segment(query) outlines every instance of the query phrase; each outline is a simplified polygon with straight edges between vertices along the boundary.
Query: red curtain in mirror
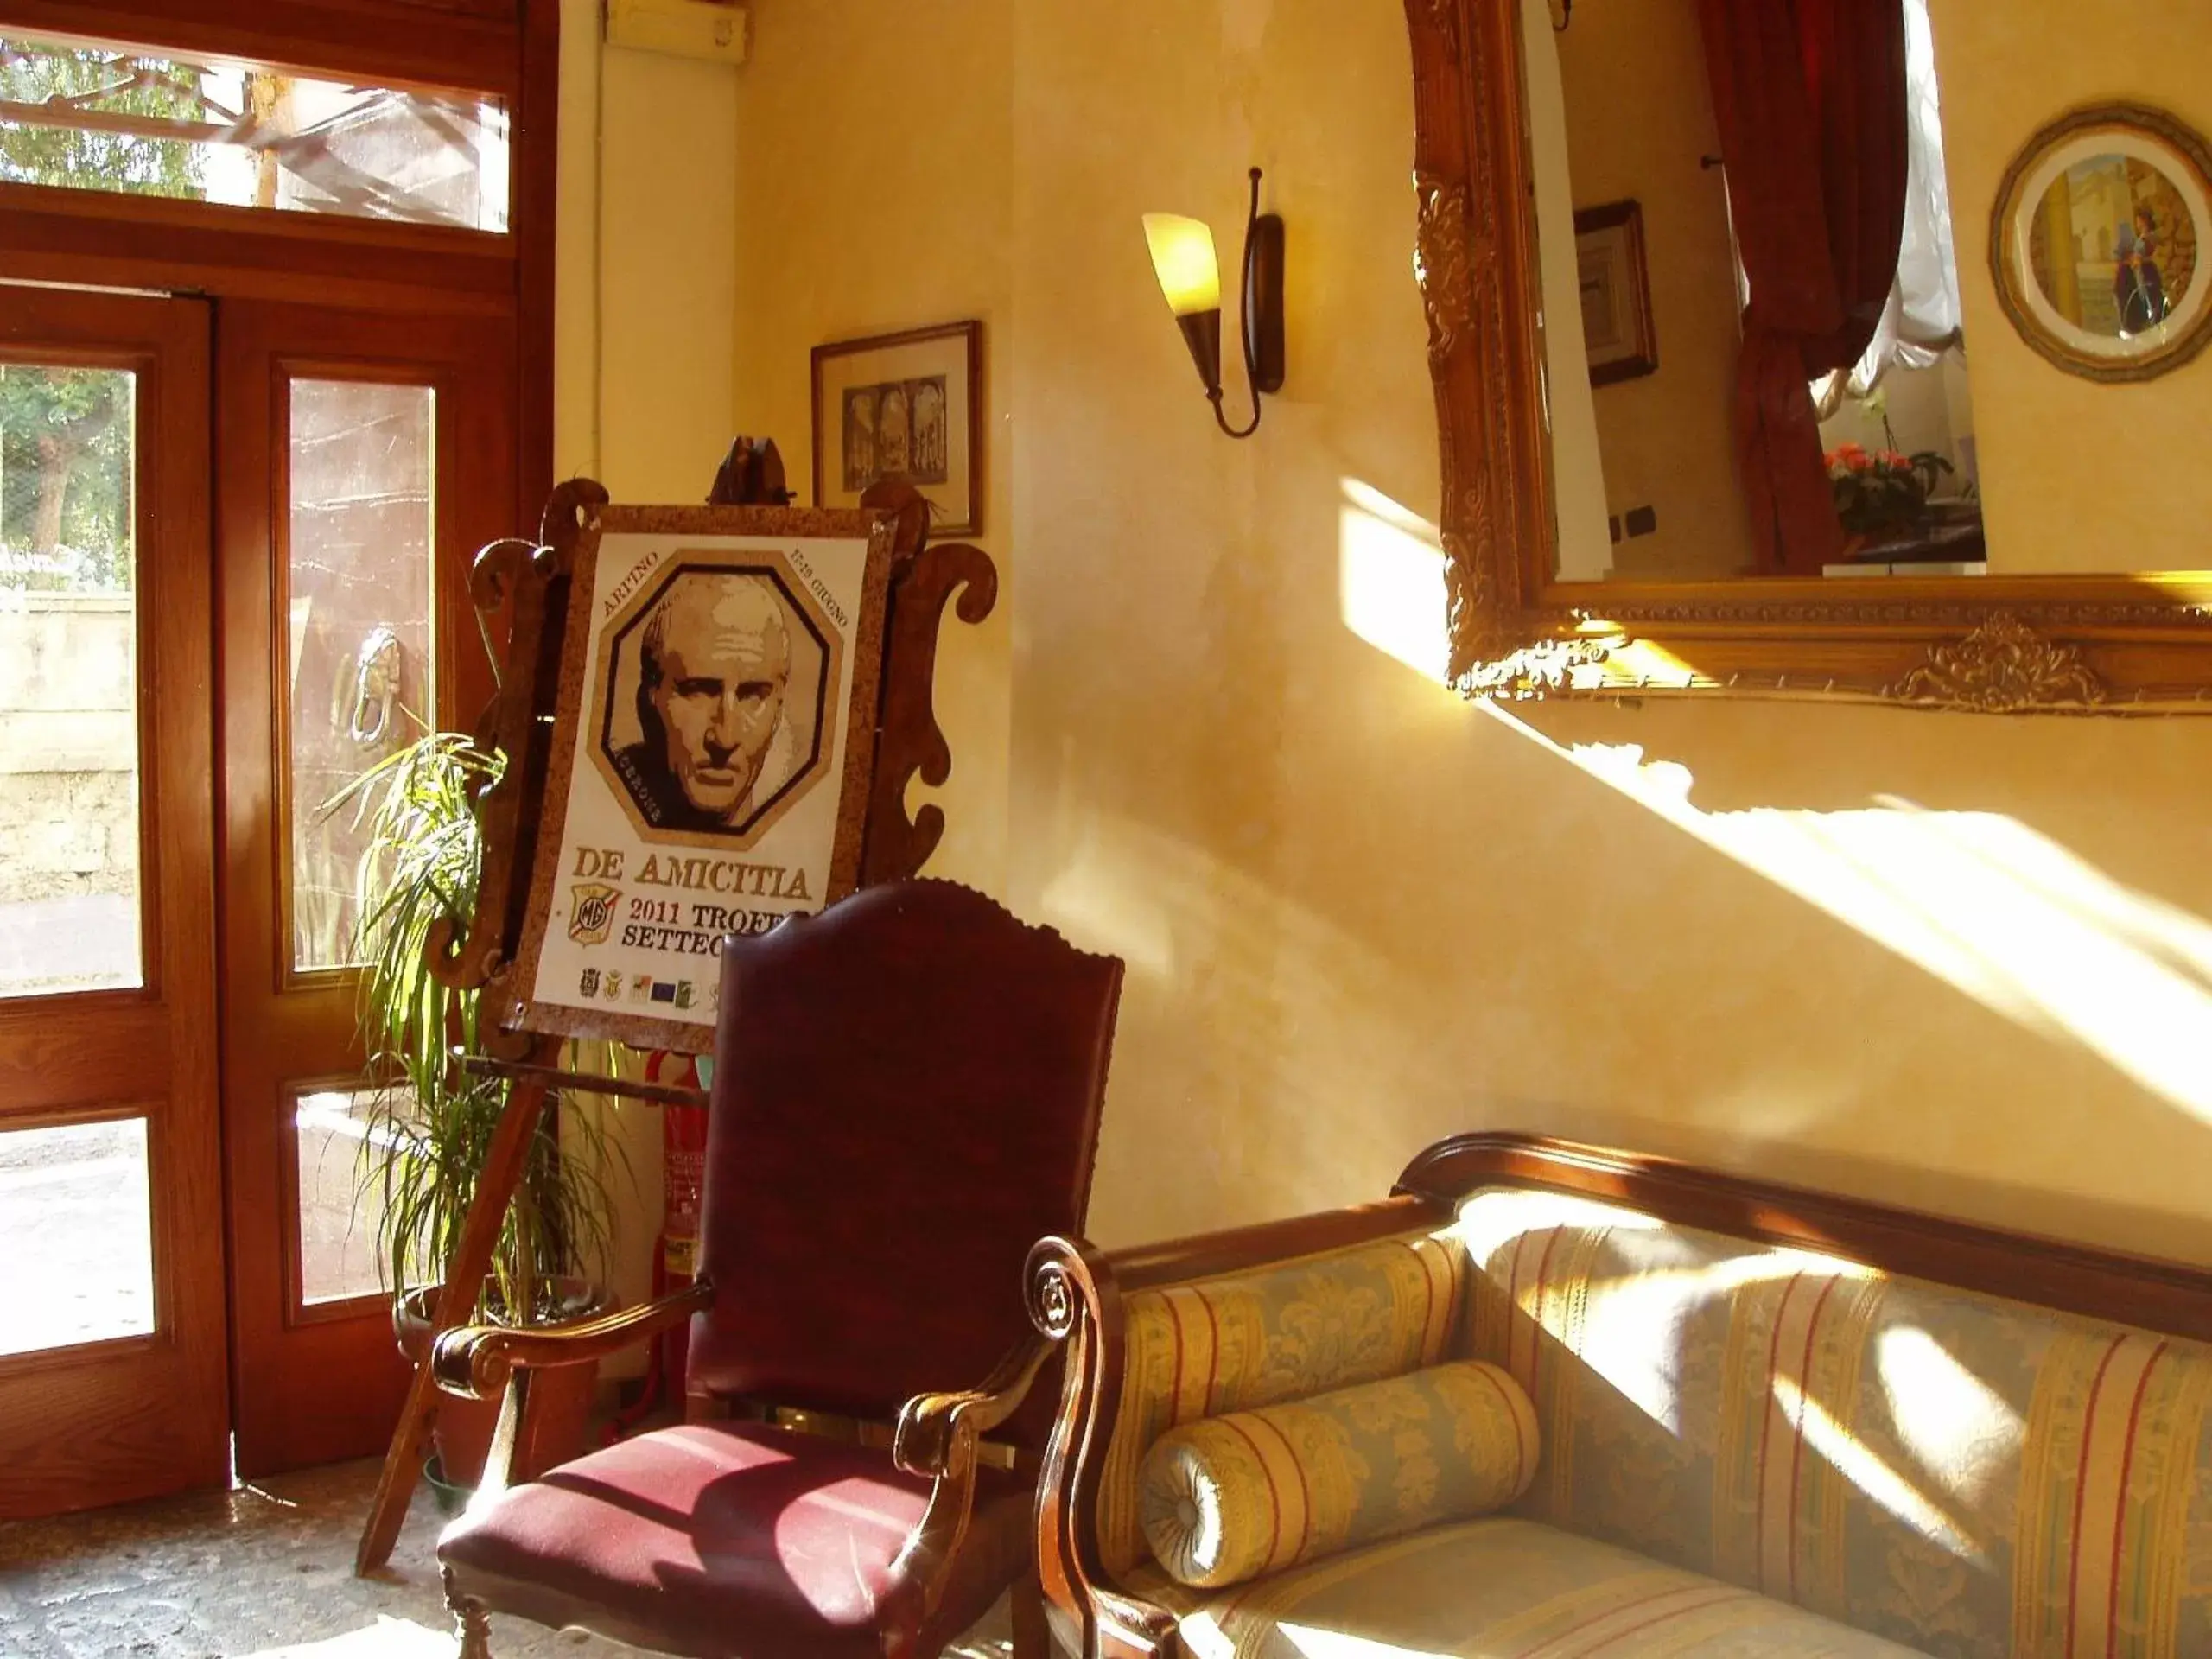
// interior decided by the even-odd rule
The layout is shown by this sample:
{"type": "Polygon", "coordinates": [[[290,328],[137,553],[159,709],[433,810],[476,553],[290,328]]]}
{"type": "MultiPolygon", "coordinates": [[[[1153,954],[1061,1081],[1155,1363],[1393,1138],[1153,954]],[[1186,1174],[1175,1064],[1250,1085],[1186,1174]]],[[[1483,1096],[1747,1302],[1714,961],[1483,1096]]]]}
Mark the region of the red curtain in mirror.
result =
{"type": "Polygon", "coordinates": [[[1810,378],[1855,364],[1872,338],[1896,274],[1908,188],[1906,59],[1900,0],[1700,0],[1702,32],[1740,258],[1750,289],[1738,370],[1736,430],[1757,556],[1762,571],[1815,575],[1840,554],[1842,541],[1822,459],[1810,378]]]}

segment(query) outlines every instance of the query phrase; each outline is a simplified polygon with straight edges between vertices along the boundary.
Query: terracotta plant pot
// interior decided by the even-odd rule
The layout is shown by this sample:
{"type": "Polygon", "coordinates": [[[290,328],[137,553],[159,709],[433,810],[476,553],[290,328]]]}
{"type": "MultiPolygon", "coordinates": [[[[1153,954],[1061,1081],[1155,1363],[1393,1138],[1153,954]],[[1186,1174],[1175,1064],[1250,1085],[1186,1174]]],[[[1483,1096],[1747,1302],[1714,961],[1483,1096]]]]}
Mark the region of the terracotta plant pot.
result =
{"type": "MultiPolygon", "coordinates": [[[[539,1370],[532,1379],[526,1418],[518,1443],[530,1452],[510,1474],[514,1480],[531,1479],[581,1453],[597,1380],[594,1365],[574,1365],[539,1370]]],[[[473,1488],[480,1479],[501,1404],[498,1398],[479,1401],[442,1392],[438,1394],[433,1437],[442,1478],[452,1485],[473,1488]]],[[[434,1310],[442,1287],[431,1286],[411,1290],[394,1300],[394,1330],[402,1353],[415,1365],[427,1362],[434,1310]]],[[[562,1281],[561,1319],[585,1319],[605,1310],[609,1300],[602,1289],[579,1279],[562,1281]]]]}

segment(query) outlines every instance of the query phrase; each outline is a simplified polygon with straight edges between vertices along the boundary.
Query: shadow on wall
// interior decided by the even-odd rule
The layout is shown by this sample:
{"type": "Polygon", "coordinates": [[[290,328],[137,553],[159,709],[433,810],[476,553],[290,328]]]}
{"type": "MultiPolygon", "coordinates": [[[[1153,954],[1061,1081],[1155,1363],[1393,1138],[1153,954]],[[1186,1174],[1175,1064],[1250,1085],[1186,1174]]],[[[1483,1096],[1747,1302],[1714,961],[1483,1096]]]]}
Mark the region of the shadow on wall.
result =
{"type": "MultiPolygon", "coordinates": [[[[1677,1153],[1930,1208],[2174,1254],[2212,1256],[2212,1225],[2196,1220],[2189,1173],[2204,1168],[2211,1120],[2212,893],[2183,848],[2196,834],[2180,810],[2202,736],[2175,725],[2015,721],[1802,707],[1469,706],[1434,682],[1443,645],[1441,555],[1425,520],[1357,479],[1338,479],[1335,501],[1297,509],[1336,530],[1332,583],[1220,560],[1199,597],[1210,650],[1153,681],[1199,691],[1186,822],[1165,812],[1179,797],[1136,777],[1095,793],[1128,809],[1093,821],[1043,897],[1047,916],[1128,956],[1134,982],[1122,1053],[1178,1071],[1179,1123],[1195,1107],[1214,1132],[1186,1197],[1211,1190],[1215,1213],[1175,1216],[1154,1161],[1136,1213],[1167,1206],[1173,1228],[1219,1219],[1220,1193],[1265,1192],[1254,1213],[1373,1195],[1422,1140],[1460,1127],[1513,1125],[1677,1153]]],[[[1128,704],[1133,724],[1173,718],[1128,704]]]]}

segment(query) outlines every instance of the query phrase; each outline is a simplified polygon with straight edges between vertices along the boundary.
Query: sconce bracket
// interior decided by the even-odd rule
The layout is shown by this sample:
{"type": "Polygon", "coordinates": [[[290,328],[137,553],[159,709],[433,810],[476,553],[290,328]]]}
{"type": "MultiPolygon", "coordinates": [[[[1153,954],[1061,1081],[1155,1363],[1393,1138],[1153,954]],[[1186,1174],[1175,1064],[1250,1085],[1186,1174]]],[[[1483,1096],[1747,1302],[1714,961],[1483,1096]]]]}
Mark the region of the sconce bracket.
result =
{"type": "Polygon", "coordinates": [[[1284,267],[1285,231],[1281,215],[1270,213],[1255,215],[1249,223],[1245,264],[1243,317],[1247,359],[1255,391],[1266,394],[1280,392],[1285,376],[1284,267]]]}

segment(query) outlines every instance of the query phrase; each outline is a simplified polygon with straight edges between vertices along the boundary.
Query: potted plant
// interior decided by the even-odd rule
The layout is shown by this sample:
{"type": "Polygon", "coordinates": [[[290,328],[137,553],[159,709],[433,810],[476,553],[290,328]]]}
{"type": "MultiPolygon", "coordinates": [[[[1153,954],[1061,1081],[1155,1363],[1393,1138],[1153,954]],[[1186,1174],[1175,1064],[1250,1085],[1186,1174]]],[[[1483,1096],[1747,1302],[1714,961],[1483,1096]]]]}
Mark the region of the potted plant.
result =
{"type": "MultiPolygon", "coordinates": [[[[365,964],[359,1006],[369,1074],[378,1084],[356,1190],[378,1202],[378,1258],[395,1296],[394,1323],[402,1348],[419,1363],[427,1351],[440,1274],[457,1246],[510,1086],[507,1080],[470,1074],[461,1057],[480,1052],[480,992],[445,985],[429,970],[425,946],[436,923],[473,919],[483,847],[473,803],[499,776],[505,760],[459,733],[428,732],[360,775],[329,804],[358,812],[369,830],[359,868],[355,959],[365,964]]],[[[587,1270],[602,1261],[607,1236],[608,1177],[618,1148],[594,1114],[543,1114],[474,1313],[477,1320],[529,1325],[582,1317],[605,1306],[587,1270]]],[[[435,1424],[433,1479],[449,1488],[479,1479],[498,1404],[442,1396],[435,1424]]],[[[531,1392],[531,1411],[539,1415],[533,1443],[556,1454],[579,1450],[595,1376],[588,1366],[549,1370],[531,1392]]]]}
{"type": "Polygon", "coordinates": [[[1935,451],[1922,451],[1909,456],[1892,448],[1871,451],[1854,442],[1845,442],[1824,456],[1837,516],[1846,534],[1868,543],[1883,541],[1913,529],[1926,518],[1929,503],[1942,476],[1954,471],[1948,460],[1935,451]]]}

